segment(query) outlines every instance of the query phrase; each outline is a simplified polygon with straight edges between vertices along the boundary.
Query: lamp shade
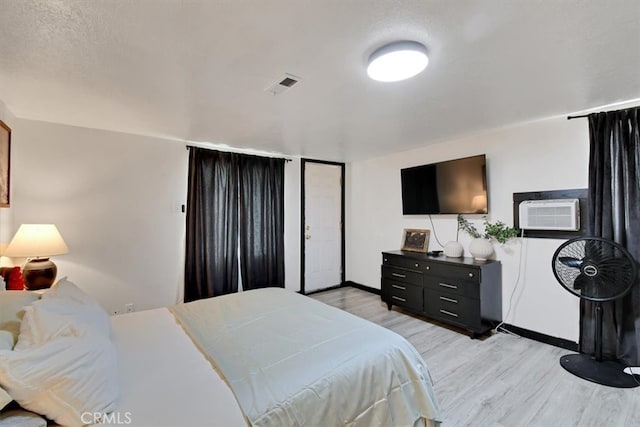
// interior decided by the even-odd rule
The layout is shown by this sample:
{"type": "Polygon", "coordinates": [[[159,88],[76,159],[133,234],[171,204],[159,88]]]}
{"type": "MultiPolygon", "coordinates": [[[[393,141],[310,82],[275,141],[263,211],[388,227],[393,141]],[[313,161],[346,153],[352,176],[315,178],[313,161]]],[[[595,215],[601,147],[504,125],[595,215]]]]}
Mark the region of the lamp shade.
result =
{"type": "Polygon", "coordinates": [[[57,228],[54,224],[22,224],[5,250],[4,255],[11,257],[46,257],[54,255],[60,255],[68,253],[68,248],[57,228]]]}
{"type": "Polygon", "coordinates": [[[383,46],[371,54],[367,70],[368,76],[375,80],[385,82],[391,82],[403,80],[410,78],[418,74],[424,70],[428,64],[428,58],[425,46],[420,43],[413,41],[399,41],[383,46]]]}

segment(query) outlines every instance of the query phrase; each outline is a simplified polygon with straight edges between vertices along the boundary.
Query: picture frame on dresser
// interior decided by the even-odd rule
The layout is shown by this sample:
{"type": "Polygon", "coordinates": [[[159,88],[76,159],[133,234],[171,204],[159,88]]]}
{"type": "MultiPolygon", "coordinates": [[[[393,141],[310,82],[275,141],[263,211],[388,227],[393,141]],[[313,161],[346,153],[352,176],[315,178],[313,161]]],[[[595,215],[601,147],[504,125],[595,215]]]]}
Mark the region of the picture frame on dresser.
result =
{"type": "Polygon", "coordinates": [[[401,246],[401,251],[410,251],[415,252],[426,253],[427,251],[429,240],[430,230],[424,229],[404,229],[403,234],[401,246]]]}
{"type": "Polygon", "coordinates": [[[0,207],[10,207],[10,159],[11,137],[11,129],[0,119],[0,207]]]}

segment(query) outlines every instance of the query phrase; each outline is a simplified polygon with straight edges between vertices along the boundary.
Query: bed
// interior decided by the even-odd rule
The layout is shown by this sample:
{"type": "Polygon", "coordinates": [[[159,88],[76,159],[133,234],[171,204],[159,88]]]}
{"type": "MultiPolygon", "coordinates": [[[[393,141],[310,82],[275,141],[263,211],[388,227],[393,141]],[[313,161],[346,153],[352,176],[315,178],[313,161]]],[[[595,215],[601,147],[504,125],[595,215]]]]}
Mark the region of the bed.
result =
{"type": "MultiPolygon", "coordinates": [[[[117,360],[116,376],[119,395],[111,404],[85,413],[81,423],[99,422],[104,425],[169,426],[326,426],[333,425],[358,426],[430,426],[440,424],[440,413],[426,365],[417,351],[399,335],[348,313],[295,293],[277,288],[268,288],[151,310],[112,317],[109,334],[117,360]]],[[[0,350],[0,384],[13,395],[12,384],[3,383],[2,364],[3,354],[0,350]]]]}

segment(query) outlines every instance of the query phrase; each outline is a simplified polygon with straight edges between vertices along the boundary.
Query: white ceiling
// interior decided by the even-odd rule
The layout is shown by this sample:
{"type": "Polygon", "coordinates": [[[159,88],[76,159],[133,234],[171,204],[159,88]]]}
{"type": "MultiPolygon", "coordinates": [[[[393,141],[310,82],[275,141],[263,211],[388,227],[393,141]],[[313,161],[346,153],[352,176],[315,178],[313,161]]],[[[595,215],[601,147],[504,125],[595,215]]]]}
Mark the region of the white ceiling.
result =
{"type": "Polygon", "coordinates": [[[355,160],[407,149],[509,124],[576,111],[640,97],[640,4],[639,0],[279,0],[40,0],[0,0],[0,98],[17,117],[194,141],[225,143],[231,146],[341,161],[355,160]],[[366,78],[367,55],[383,44],[400,39],[416,40],[428,46],[431,63],[423,74],[401,83],[379,83],[366,78]],[[301,77],[301,83],[276,97],[263,90],[285,72],[301,77]]]}

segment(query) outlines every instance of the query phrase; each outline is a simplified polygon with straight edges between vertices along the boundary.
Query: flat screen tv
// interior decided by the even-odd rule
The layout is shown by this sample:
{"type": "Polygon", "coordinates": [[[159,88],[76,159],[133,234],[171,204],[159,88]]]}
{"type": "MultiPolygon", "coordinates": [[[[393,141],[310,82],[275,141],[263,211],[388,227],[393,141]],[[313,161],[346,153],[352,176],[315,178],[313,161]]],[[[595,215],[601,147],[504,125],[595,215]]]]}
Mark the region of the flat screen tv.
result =
{"type": "Polygon", "coordinates": [[[427,214],[488,214],[486,171],[486,159],[485,155],[469,157],[403,169],[401,169],[403,215],[427,214]]]}

